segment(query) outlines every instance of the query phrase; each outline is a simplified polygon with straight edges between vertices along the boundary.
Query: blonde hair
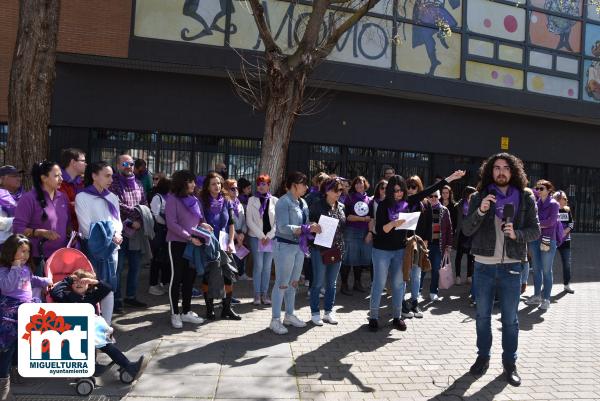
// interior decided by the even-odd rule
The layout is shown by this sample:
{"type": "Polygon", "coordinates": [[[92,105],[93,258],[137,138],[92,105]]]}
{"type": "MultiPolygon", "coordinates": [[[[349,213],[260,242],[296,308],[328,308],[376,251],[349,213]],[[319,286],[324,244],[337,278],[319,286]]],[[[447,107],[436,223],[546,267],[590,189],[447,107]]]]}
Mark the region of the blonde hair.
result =
{"type": "Polygon", "coordinates": [[[78,279],[88,278],[91,279],[96,279],[96,275],[92,272],[87,271],[83,269],[78,269],[71,273],[70,277],[78,279]]]}

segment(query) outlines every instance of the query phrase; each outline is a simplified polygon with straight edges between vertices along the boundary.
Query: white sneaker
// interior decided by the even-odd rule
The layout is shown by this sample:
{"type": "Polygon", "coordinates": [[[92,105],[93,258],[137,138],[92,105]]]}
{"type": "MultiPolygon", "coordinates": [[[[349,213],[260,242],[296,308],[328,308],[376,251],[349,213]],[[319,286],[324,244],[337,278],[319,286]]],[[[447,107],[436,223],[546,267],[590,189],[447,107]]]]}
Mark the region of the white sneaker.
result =
{"type": "Polygon", "coordinates": [[[336,316],[334,312],[328,312],[330,313],[325,313],[323,320],[325,322],[333,325],[337,325],[338,323],[336,316]]]}
{"type": "Polygon", "coordinates": [[[530,305],[538,305],[540,304],[542,300],[540,295],[535,295],[533,296],[532,296],[525,301],[525,304],[530,305]]]}
{"type": "Polygon", "coordinates": [[[461,278],[460,276],[456,276],[455,283],[457,285],[461,285],[462,283],[461,278]]]}
{"type": "Polygon", "coordinates": [[[548,299],[544,299],[541,303],[539,307],[539,309],[544,310],[548,310],[550,306],[550,300],[548,299]]]}
{"type": "Polygon", "coordinates": [[[260,294],[257,294],[254,296],[253,305],[260,305],[261,303],[261,301],[260,294]]]}
{"type": "Polygon", "coordinates": [[[564,286],[564,292],[571,293],[569,294],[574,294],[574,290],[571,288],[569,284],[565,285],[564,286]]]}
{"type": "Polygon", "coordinates": [[[318,315],[312,315],[311,318],[312,323],[317,326],[323,326],[323,321],[320,316],[320,314],[318,315]]]}
{"type": "Polygon", "coordinates": [[[245,273],[240,276],[239,275],[239,280],[246,281],[248,281],[253,280],[245,273]]]}
{"type": "Polygon", "coordinates": [[[280,335],[287,334],[288,332],[287,328],[283,325],[279,319],[272,319],[269,328],[276,334],[280,335]]]}
{"type": "Polygon", "coordinates": [[[159,285],[150,286],[148,290],[148,293],[152,295],[160,296],[165,294],[165,291],[161,284],[157,284],[159,285]]]}
{"type": "Polygon", "coordinates": [[[197,324],[203,324],[205,320],[197,315],[197,314],[191,311],[190,311],[185,314],[181,314],[181,321],[184,322],[192,323],[197,324]]]}
{"type": "Polygon", "coordinates": [[[183,327],[181,316],[180,314],[171,314],[171,323],[173,327],[174,328],[179,329],[183,327]]]}
{"type": "Polygon", "coordinates": [[[284,325],[291,325],[295,327],[301,328],[306,326],[306,323],[298,318],[296,315],[288,315],[286,314],[284,319],[283,322],[284,325]]]}
{"type": "Polygon", "coordinates": [[[439,299],[438,295],[433,293],[431,294],[430,295],[430,300],[433,302],[440,300],[439,299]]]}

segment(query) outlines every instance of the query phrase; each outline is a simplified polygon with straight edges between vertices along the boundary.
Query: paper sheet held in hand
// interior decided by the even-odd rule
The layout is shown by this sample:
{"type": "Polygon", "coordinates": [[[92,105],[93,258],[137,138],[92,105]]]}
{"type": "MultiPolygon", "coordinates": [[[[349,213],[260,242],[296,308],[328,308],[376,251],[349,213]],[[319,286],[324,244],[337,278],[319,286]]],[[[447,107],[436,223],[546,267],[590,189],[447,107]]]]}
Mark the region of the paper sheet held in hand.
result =
{"type": "Polygon", "coordinates": [[[318,223],[321,227],[322,232],[320,234],[316,234],[314,244],[328,248],[331,248],[336,230],[339,223],[339,219],[332,218],[327,216],[321,215],[318,223]]]}
{"type": "Polygon", "coordinates": [[[412,231],[416,230],[418,220],[421,213],[422,212],[415,212],[413,213],[399,213],[398,221],[399,220],[405,220],[405,221],[401,226],[394,228],[397,230],[412,230],[412,231]]]}

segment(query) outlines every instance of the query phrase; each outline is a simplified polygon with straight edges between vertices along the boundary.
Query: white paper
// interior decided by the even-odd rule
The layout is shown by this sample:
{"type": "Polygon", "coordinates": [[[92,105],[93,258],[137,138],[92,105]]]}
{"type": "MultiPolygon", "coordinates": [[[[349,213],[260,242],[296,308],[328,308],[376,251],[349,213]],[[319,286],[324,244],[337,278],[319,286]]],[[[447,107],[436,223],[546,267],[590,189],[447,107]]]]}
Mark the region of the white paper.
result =
{"type": "Polygon", "coordinates": [[[401,226],[394,228],[397,230],[409,230],[413,231],[416,230],[417,225],[421,212],[416,212],[412,213],[399,213],[398,221],[399,220],[405,220],[405,221],[401,226]]]}
{"type": "Polygon", "coordinates": [[[222,250],[227,252],[229,243],[229,234],[223,231],[219,231],[219,241],[221,249],[222,250]]]}
{"type": "Polygon", "coordinates": [[[315,236],[314,244],[328,248],[331,248],[339,221],[338,219],[332,218],[327,216],[321,215],[318,223],[323,231],[315,236]]]}

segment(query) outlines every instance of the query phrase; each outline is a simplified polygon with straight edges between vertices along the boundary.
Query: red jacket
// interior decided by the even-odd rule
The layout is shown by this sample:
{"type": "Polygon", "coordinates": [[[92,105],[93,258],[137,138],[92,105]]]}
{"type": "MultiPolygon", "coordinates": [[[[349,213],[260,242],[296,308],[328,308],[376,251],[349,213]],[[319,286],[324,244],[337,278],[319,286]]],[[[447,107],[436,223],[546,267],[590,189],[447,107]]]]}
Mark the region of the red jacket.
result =
{"type": "Polygon", "coordinates": [[[68,198],[70,215],[71,218],[72,230],[78,231],[79,227],[75,210],[75,198],[78,192],[84,189],[83,179],[78,185],[74,183],[69,183],[65,181],[62,182],[59,190],[65,194],[68,198]]]}

